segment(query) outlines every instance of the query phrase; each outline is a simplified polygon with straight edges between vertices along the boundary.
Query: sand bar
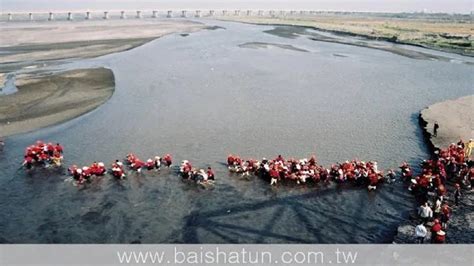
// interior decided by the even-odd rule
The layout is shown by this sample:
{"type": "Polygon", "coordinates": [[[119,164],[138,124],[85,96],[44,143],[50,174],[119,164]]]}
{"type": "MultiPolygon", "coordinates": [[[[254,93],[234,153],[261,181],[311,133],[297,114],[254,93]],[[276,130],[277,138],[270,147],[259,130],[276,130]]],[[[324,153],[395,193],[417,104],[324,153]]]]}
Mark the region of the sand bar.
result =
{"type": "Polygon", "coordinates": [[[197,31],[205,27],[203,24],[186,20],[108,20],[106,21],[81,21],[67,22],[63,21],[45,22],[0,23],[0,29],[2,33],[0,40],[0,64],[21,62],[73,58],[89,58],[131,49],[164,35],[177,32],[189,33],[197,31]]]}
{"type": "Polygon", "coordinates": [[[434,104],[421,111],[420,118],[423,124],[425,124],[424,129],[428,134],[430,140],[433,146],[437,148],[444,148],[448,147],[450,143],[455,143],[462,139],[466,141],[474,137],[474,95],[470,95],[453,100],[449,100],[434,104]],[[433,131],[435,121],[440,125],[436,136],[434,136],[433,131]]]}
{"type": "Polygon", "coordinates": [[[362,12],[364,13],[350,12],[320,12],[316,14],[291,14],[287,12],[283,15],[278,14],[272,15],[258,16],[255,12],[250,16],[220,16],[219,19],[237,21],[249,23],[272,25],[284,25],[305,26],[323,31],[327,31],[339,34],[387,41],[397,43],[420,46],[437,50],[456,53],[464,55],[474,56],[474,39],[472,35],[471,16],[459,14],[452,15],[446,14],[419,14],[411,13],[399,14],[362,12]]]}
{"type": "Polygon", "coordinates": [[[59,123],[73,118],[92,110],[96,108],[112,96],[115,86],[114,76],[111,70],[103,68],[97,68],[95,69],[81,69],[52,74],[48,74],[40,77],[30,76],[25,76],[17,77],[16,84],[19,91],[17,93],[0,97],[0,137],[31,131],[35,129],[44,127],[59,123]]]}

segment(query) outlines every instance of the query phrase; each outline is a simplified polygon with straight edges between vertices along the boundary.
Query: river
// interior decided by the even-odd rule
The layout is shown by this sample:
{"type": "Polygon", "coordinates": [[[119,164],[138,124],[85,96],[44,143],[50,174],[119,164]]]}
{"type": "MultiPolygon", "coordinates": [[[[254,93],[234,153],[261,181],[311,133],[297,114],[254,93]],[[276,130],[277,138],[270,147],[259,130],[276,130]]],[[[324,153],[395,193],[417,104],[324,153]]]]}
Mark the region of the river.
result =
{"type": "MultiPolygon", "coordinates": [[[[452,61],[415,59],[380,50],[311,40],[303,34],[290,38],[264,32],[275,27],[207,20],[209,24],[222,26],[215,30],[205,30],[185,36],[178,34],[169,35],[132,50],[93,59],[74,61],[61,67],[65,69],[98,66],[104,66],[113,70],[116,78],[116,91],[110,100],[94,111],[62,124],[8,138],[5,149],[0,156],[0,241],[16,243],[363,243],[390,243],[398,225],[414,207],[413,198],[400,183],[381,186],[377,191],[368,193],[366,189],[334,186],[282,186],[272,187],[260,180],[245,181],[229,173],[224,164],[229,153],[255,158],[283,156],[301,158],[316,154],[320,162],[325,165],[355,158],[378,161],[380,169],[396,168],[405,160],[414,165],[429,155],[417,118],[419,111],[431,103],[473,94],[472,64],[462,63],[473,59],[459,56],[442,54],[457,59],[452,61]],[[216,172],[217,181],[214,190],[205,190],[181,181],[175,169],[141,175],[131,174],[121,182],[107,176],[81,189],[73,186],[59,170],[39,170],[28,173],[19,169],[24,148],[38,139],[63,143],[65,147],[65,164],[85,165],[97,161],[110,162],[134,151],[142,160],[171,152],[176,164],[185,159],[200,167],[212,166],[216,172]]],[[[406,49],[441,55],[426,49],[399,46],[406,49]]]]}

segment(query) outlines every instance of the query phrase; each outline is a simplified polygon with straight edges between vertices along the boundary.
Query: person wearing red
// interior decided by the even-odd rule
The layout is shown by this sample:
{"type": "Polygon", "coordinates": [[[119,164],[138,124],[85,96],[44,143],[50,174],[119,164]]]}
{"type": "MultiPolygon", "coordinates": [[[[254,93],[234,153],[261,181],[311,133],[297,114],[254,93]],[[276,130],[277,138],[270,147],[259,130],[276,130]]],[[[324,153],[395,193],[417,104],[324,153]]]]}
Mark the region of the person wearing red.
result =
{"type": "Polygon", "coordinates": [[[434,243],[437,244],[441,244],[445,243],[446,238],[446,234],[445,231],[441,230],[437,232],[434,238],[434,243]]]}
{"type": "Polygon", "coordinates": [[[377,188],[378,180],[379,182],[378,178],[377,174],[376,174],[372,172],[372,173],[369,174],[369,184],[368,189],[369,191],[374,190],[377,188]]]}
{"type": "Polygon", "coordinates": [[[233,166],[234,164],[235,159],[233,155],[231,154],[229,154],[227,158],[227,163],[228,167],[233,166]]]}
{"type": "Polygon", "coordinates": [[[93,162],[93,164],[89,167],[91,168],[89,168],[92,175],[95,175],[98,171],[98,167],[97,162],[93,162]]]}
{"type": "Polygon", "coordinates": [[[58,143],[56,143],[56,147],[55,145],[54,150],[60,153],[61,154],[63,154],[63,147],[58,143]]]}
{"type": "Polygon", "coordinates": [[[279,162],[284,162],[285,161],[283,157],[281,156],[283,155],[278,155],[277,158],[276,157],[274,161],[279,162]]]}
{"type": "Polygon", "coordinates": [[[437,218],[436,220],[435,218],[433,226],[431,228],[431,242],[434,243],[435,239],[437,233],[442,230],[442,227],[440,222],[437,218]]]}
{"type": "Polygon", "coordinates": [[[25,155],[24,157],[24,161],[22,165],[27,169],[31,169],[33,164],[33,158],[31,156],[25,155]]]}
{"type": "Polygon", "coordinates": [[[170,168],[172,164],[172,156],[170,154],[166,154],[163,158],[163,159],[165,162],[166,167],[170,168]]]}
{"type": "Polygon", "coordinates": [[[125,175],[123,170],[122,163],[118,160],[116,160],[115,163],[112,164],[112,175],[117,178],[121,179],[125,178],[125,175]]]}
{"type": "Polygon", "coordinates": [[[441,223],[442,227],[446,229],[447,227],[447,225],[451,215],[451,210],[448,204],[444,203],[441,208],[441,223]]]}
{"type": "Polygon", "coordinates": [[[190,162],[186,160],[183,160],[180,167],[180,170],[182,177],[186,179],[190,179],[192,176],[192,172],[191,174],[192,168],[192,166],[190,162]]]}
{"type": "Polygon", "coordinates": [[[275,167],[274,167],[270,169],[269,173],[270,179],[271,177],[271,181],[270,185],[277,184],[277,181],[280,175],[279,174],[279,173],[275,167]]]}
{"type": "Polygon", "coordinates": [[[96,169],[94,174],[97,176],[101,176],[105,175],[106,171],[107,171],[105,167],[105,164],[102,162],[98,162],[100,163],[97,163],[96,169]]]}
{"type": "Polygon", "coordinates": [[[145,164],[146,169],[149,170],[149,171],[154,169],[155,165],[152,159],[150,157],[150,160],[149,158],[145,164]]]}
{"type": "Polygon", "coordinates": [[[89,181],[92,175],[91,170],[90,168],[85,166],[85,167],[82,168],[82,173],[81,177],[84,179],[82,180],[89,181]]]}
{"type": "Polygon", "coordinates": [[[212,169],[210,168],[212,167],[208,167],[207,170],[208,180],[215,180],[215,175],[212,169]]]}
{"type": "Polygon", "coordinates": [[[48,165],[48,160],[49,162],[50,156],[48,154],[44,153],[40,153],[39,158],[39,162],[42,162],[43,164],[48,165]]]}
{"type": "Polygon", "coordinates": [[[47,153],[51,156],[53,156],[54,150],[55,150],[53,145],[52,143],[48,143],[46,146],[47,153]]]}
{"type": "Polygon", "coordinates": [[[141,168],[145,165],[142,161],[137,158],[131,165],[132,169],[138,172],[139,173],[141,172],[141,168]]]}

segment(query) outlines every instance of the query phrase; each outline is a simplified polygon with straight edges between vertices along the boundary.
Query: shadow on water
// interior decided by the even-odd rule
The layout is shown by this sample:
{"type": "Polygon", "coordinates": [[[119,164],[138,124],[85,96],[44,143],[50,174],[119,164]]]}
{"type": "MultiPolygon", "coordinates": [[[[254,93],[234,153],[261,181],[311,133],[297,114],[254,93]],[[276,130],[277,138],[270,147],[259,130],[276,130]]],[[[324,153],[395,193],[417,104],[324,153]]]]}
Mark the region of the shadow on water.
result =
{"type": "MultiPolygon", "coordinates": [[[[370,218],[370,209],[366,204],[367,197],[359,197],[355,203],[356,208],[350,212],[339,212],[336,199],[332,205],[330,199],[337,198],[339,194],[348,193],[366,193],[365,189],[357,187],[350,187],[345,185],[307,192],[302,194],[268,198],[251,202],[231,205],[209,211],[192,211],[185,219],[181,243],[208,243],[211,238],[228,243],[330,243],[337,239],[337,235],[328,236],[328,230],[333,225],[326,224],[325,220],[342,228],[340,233],[345,235],[342,243],[351,243],[366,242],[359,237],[357,233],[351,234],[350,230],[362,230],[369,222],[374,227],[381,222],[377,219],[381,219],[392,228],[398,223],[393,220],[400,219],[399,213],[395,214],[386,213],[387,217],[370,218]],[[259,216],[258,223],[250,223],[244,222],[253,216],[259,216]],[[353,212],[362,218],[360,222],[354,222],[353,212]],[[292,219],[291,223],[286,222],[288,217],[292,219]],[[323,202],[313,203],[321,198],[323,202]]],[[[391,231],[373,238],[378,242],[390,242],[393,232],[391,231]]],[[[373,199],[382,195],[368,193],[368,197],[373,199]]],[[[383,202],[394,200],[390,197],[384,197],[383,202]]],[[[403,212],[402,216],[408,216],[407,212],[403,212]]]]}
{"type": "MultiPolygon", "coordinates": [[[[256,178],[246,181],[229,174],[223,160],[229,152],[260,158],[281,153],[296,156],[305,156],[316,150],[324,165],[338,161],[359,157],[378,160],[381,168],[396,167],[405,159],[416,168],[420,160],[429,154],[416,116],[421,108],[434,102],[470,94],[470,80],[465,78],[471,70],[460,64],[450,64],[441,61],[411,60],[389,53],[376,52],[355,46],[310,41],[306,38],[289,38],[282,40],[274,34],[259,34],[269,27],[218,22],[226,30],[208,31],[183,36],[169,35],[136,49],[80,63],[81,67],[107,65],[115,71],[117,86],[114,96],[98,110],[60,125],[8,138],[0,157],[0,242],[27,243],[274,243],[379,243],[390,242],[398,225],[413,208],[413,198],[401,183],[384,185],[369,194],[365,188],[286,186],[269,187],[268,183],[256,178]],[[176,160],[188,159],[200,167],[211,166],[216,173],[217,183],[214,190],[204,190],[183,182],[176,174],[176,169],[167,170],[155,175],[129,175],[126,180],[102,179],[81,190],[64,181],[65,175],[45,172],[27,174],[23,171],[15,172],[21,162],[23,148],[38,139],[58,141],[65,144],[66,165],[73,164],[85,165],[96,159],[109,163],[133,149],[140,156],[171,152],[176,160]],[[291,53],[276,49],[267,51],[237,48],[245,42],[283,43],[315,51],[311,53],[291,53]],[[110,125],[122,125],[126,120],[127,124],[118,130],[110,130],[110,125]],[[349,56],[342,60],[332,54],[349,56]],[[180,121],[186,121],[185,131],[180,121]]],[[[301,29],[284,28],[281,35],[298,36],[309,31],[301,29]]]]}

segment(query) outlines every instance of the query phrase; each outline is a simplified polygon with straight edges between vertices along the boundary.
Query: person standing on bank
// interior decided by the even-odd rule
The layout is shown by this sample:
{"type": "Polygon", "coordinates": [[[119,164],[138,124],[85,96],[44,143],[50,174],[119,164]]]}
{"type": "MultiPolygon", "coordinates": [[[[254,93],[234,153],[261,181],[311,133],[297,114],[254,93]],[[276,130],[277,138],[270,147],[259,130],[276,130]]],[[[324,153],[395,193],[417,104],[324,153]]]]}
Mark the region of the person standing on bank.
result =
{"type": "Polygon", "coordinates": [[[437,120],[434,124],[433,132],[433,136],[436,137],[437,137],[437,132],[439,128],[439,123],[438,125],[437,120]]]}

